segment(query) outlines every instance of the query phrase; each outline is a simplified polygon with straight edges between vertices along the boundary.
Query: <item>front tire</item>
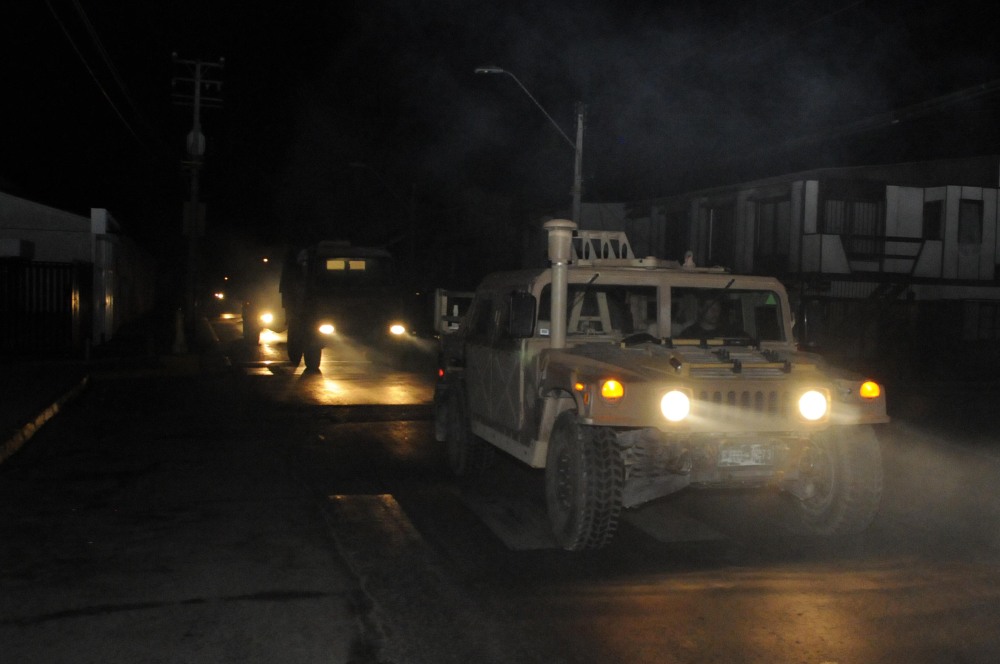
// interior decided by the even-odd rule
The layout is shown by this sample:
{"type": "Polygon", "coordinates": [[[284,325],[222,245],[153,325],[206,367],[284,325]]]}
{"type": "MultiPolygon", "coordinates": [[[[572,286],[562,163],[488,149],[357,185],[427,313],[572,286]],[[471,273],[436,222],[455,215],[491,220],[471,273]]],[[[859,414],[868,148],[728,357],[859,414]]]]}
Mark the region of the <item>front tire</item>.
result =
{"type": "Polygon", "coordinates": [[[857,534],[865,530],[874,519],[881,501],[883,476],[880,447],[873,429],[869,426],[834,427],[814,438],[803,460],[802,469],[803,477],[812,485],[811,495],[796,501],[797,524],[808,534],[826,537],[857,534]]]}
{"type": "Polygon", "coordinates": [[[320,367],[322,352],[322,346],[312,345],[306,348],[303,354],[306,371],[318,371],[320,367]]]}
{"type": "Polygon", "coordinates": [[[622,506],[624,479],[624,465],[614,432],[606,428],[584,426],[579,423],[575,412],[567,411],[559,416],[554,425],[547,452],[545,475],[546,502],[552,530],[560,546],[567,550],[599,549],[610,542],[616,531],[622,506]]]}
{"type": "Polygon", "coordinates": [[[293,369],[298,367],[302,359],[304,350],[304,345],[303,332],[300,325],[296,323],[289,322],[287,334],[287,352],[290,363],[293,369]]]}

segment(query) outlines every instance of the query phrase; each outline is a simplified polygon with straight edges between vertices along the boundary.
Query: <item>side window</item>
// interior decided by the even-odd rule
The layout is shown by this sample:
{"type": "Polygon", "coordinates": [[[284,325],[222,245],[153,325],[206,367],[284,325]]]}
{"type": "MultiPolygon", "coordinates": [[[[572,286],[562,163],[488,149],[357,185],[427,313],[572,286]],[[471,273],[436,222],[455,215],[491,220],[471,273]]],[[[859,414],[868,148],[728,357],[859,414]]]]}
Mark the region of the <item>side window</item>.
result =
{"type": "Polygon", "coordinates": [[[470,328],[469,339],[477,341],[485,342],[489,340],[494,318],[494,304],[491,297],[477,298],[473,305],[473,309],[470,321],[470,328]]]}
{"type": "Polygon", "coordinates": [[[944,202],[940,200],[924,202],[923,211],[923,239],[928,240],[935,241],[943,239],[944,202]]]}
{"type": "Polygon", "coordinates": [[[959,209],[958,238],[959,244],[981,244],[982,240],[983,218],[983,202],[979,200],[960,199],[959,209]]]}
{"type": "Polygon", "coordinates": [[[495,313],[494,317],[495,321],[492,337],[494,340],[502,338],[510,338],[508,333],[510,316],[510,302],[508,297],[502,297],[495,302],[495,313]]]}

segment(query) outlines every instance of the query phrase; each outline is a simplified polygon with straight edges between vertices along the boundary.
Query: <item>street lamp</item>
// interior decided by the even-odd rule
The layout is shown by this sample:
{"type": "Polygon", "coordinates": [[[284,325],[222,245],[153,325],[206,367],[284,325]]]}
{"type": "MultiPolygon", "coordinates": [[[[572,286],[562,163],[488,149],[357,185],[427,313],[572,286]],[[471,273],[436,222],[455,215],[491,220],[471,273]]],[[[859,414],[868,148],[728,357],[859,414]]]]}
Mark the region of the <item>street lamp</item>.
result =
{"type": "Polygon", "coordinates": [[[583,125],[585,108],[582,103],[576,103],[577,122],[576,141],[571,140],[563,130],[514,74],[497,66],[482,66],[473,70],[477,74],[501,74],[510,76],[545,116],[575,152],[572,214],[572,220],[578,224],[580,223],[580,216],[582,181],[582,165],[583,125]]]}

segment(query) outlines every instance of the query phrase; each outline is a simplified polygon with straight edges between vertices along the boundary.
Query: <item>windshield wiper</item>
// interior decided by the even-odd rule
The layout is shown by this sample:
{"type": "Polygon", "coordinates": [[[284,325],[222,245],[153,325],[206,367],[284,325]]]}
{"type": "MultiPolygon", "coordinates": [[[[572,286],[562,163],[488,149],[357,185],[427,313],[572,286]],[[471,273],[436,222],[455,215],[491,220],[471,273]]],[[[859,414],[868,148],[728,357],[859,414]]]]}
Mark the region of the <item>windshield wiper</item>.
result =
{"type": "Polygon", "coordinates": [[[574,300],[568,310],[568,311],[572,311],[576,306],[579,303],[584,299],[589,292],[592,285],[600,275],[600,273],[595,273],[587,283],[585,284],[583,289],[575,296],[574,300]]]}

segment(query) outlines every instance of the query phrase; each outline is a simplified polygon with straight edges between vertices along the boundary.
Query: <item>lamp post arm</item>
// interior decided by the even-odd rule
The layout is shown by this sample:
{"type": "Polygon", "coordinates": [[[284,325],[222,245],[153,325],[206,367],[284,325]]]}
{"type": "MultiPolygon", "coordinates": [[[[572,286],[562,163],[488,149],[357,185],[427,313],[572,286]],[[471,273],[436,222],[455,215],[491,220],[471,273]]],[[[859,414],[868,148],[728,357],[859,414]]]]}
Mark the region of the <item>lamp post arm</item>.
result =
{"type": "Polygon", "coordinates": [[[567,135],[563,130],[529,91],[514,74],[504,69],[503,72],[511,77],[544,115],[556,129],[569,145],[569,146],[575,150],[577,146],[567,135]]]}
{"type": "Polygon", "coordinates": [[[574,166],[574,180],[572,192],[572,217],[574,222],[579,223],[581,214],[583,127],[584,123],[585,107],[582,103],[578,103],[576,109],[577,122],[576,141],[574,142],[514,74],[495,65],[475,68],[475,74],[504,74],[509,75],[556,129],[575,153],[574,166]]]}

